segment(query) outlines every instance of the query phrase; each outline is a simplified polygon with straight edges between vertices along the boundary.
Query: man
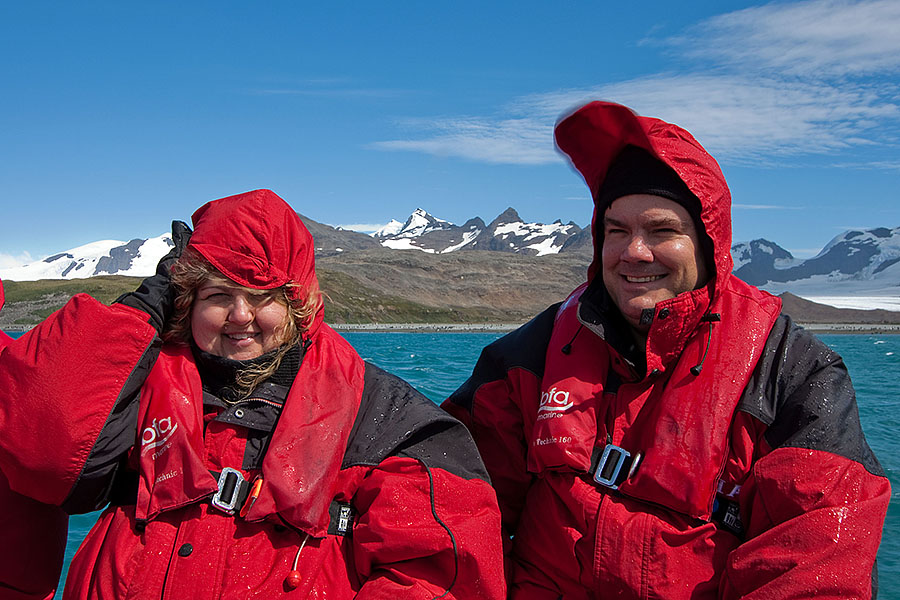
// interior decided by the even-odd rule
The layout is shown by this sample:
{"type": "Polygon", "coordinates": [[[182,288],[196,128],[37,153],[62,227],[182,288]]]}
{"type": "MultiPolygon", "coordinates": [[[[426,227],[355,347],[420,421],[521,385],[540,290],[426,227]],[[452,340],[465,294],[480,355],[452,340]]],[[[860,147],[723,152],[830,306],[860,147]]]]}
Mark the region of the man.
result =
{"type": "Polygon", "coordinates": [[[732,276],[730,194],[716,161],[683,129],[656,119],[639,117],[623,106],[594,101],[557,124],[556,142],[584,177],[594,197],[594,258],[585,284],[521,328],[485,348],[471,378],[445,402],[445,408],[468,424],[481,450],[499,498],[507,542],[507,574],[513,599],[664,598],[869,598],[876,588],[874,563],[891,489],[860,428],[854,393],[842,359],[780,312],[780,300],[732,276]]]}

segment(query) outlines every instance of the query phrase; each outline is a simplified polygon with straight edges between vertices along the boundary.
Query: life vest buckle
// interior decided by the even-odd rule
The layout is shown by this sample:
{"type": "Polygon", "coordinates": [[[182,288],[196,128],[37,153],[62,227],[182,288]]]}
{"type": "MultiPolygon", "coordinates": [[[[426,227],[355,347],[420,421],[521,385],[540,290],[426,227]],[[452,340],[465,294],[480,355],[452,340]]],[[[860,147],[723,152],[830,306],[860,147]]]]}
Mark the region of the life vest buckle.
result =
{"type": "Polygon", "coordinates": [[[230,515],[234,514],[237,507],[241,506],[248,496],[250,484],[243,476],[241,472],[231,467],[225,467],[218,476],[218,490],[211,500],[212,506],[230,515]]]}
{"type": "Polygon", "coordinates": [[[633,458],[631,452],[613,444],[607,444],[604,448],[596,465],[593,469],[593,481],[602,486],[615,490],[634,472],[641,453],[633,458]]]}

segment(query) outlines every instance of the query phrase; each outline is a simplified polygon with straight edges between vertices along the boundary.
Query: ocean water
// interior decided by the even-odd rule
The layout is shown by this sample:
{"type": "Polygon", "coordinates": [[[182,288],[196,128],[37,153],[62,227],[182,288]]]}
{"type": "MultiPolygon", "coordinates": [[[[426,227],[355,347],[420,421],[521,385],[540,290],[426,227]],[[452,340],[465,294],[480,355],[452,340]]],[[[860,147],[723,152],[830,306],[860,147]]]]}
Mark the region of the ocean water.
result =
{"type": "MultiPolygon", "coordinates": [[[[900,600],[900,453],[897,441],[900,430],[900,335],[821,335],[823,340],[842,355],[848,367],[856,389],[861,419],[869,444],[877,455],[891,482],[893,490],[878,557],[880,586],[879,599],[900,600]]],[[[495,333],[385,333],[352,332],[344,334],[364,358],[407,380],[433,401],[440,402],[467,378],[482,348],[502,334],[495,333]]],[[[96,514],[73,516],[70,522],[66,565],[96,518],[96,514]]]]}

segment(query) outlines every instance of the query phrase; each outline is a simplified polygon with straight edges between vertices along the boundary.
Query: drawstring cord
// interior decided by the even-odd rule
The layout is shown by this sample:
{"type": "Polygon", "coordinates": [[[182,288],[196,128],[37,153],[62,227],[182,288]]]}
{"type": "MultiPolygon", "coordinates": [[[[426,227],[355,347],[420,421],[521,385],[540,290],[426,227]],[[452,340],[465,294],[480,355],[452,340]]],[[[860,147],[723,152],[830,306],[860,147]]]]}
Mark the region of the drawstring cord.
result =
{"type": "Polygon", "coordinates": [[[561,352],[566,355],[570,354],[572,345],[576,338],[579,334],[583,327],[583,324],[579,324],[579,328],[578,329],[570,341],[561,348],[561,352]]]}
{"type": "Polygon", "coordinates": [[[702,371],[703,366],[708,354],[710,348],[712,335],[713,323],[721,321],[721,315],[718,313],[707,313],[700,319],[701,323],[709,323],[707,342],[702,358],[698,364],[690,368],[691,375],[699,376],[702,371]]]}
{"type": "Polygon", "coordinates": [[[310,536],[307,532],[294,558],[292,569],[286,578],[285,583],[290,589],[296,589],[302,581],[301,573],[297,569],[300,555],[310,536]]]}

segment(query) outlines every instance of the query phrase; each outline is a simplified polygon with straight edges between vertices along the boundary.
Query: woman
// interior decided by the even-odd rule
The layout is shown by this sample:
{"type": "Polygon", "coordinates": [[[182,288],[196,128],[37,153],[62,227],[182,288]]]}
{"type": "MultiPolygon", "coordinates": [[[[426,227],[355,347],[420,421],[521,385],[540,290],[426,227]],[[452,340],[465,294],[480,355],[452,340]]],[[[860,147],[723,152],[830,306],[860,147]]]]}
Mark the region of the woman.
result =
{"type": "Polygon", "coordinates": [[[473,444],[462,426],[400,380],[361,360],[349,345],[323,322],[323,309],[314,269],[312,239],[293,210],[272,191],[261,190],[210,202],[193,215],[195,231],[173,226],[176,249],[160,263],[158,274],[108,308],[81,294],[33,331],[10,345],[0,367],[0,462],[13,490],[75,513],[109,504],[72,562],[63,598],[268,598],[272,597],[385,598],[503,598],[498,506],[473,444]]]}

